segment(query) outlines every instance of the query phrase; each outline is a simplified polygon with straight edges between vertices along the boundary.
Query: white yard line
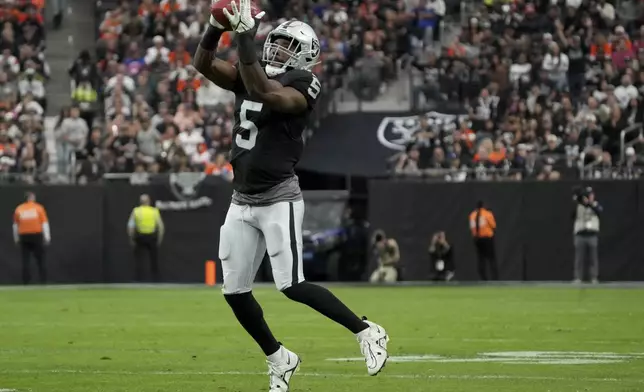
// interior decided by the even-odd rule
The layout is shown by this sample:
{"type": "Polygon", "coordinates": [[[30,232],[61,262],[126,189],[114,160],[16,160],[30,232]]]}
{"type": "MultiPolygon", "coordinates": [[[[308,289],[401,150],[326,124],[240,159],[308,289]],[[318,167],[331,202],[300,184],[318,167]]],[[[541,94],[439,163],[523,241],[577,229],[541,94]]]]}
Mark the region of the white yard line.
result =
{"type": "MultiPolygon", "coordinates": [[[[428,374],[391,374],[383,373],[377,377],[397,379],[426,380],[521,380],[544,381],[569,381],[623,383],[633,383],[644,384],[644,379],[597,378],[577,377],[533,376],[491,374],[458,374],[450,375],[428,374]]],[[[113,371],[66,369],[17,369],[13,370],[7,369],[1,369],[0,374],[77,374],[100,375],[145,376],[216,376],[265,376],[266,372],[220,371],[126,371],[113,371]]],[[[342,373],[327,373],[303,372],[295,375],[299,377],[324,378],[344,378],[353,379],[370,378],[366,375],[342,373]]]]}

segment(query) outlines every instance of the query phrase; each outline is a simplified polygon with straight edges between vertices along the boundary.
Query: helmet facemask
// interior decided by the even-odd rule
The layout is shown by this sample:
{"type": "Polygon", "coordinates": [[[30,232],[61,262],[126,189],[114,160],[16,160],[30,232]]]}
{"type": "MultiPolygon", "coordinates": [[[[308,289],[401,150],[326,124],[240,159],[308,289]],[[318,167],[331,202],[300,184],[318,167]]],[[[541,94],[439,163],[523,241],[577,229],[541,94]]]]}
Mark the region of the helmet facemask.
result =
{"type": "Polygon", "coordinates": [[[290,68],[298,68],[298,60],[302,47],[301,43],[294,38],[277,34],[270,34],[268,37],[263,49],[263,55],[262,59],[266,65],[267,71],[276,74],[285,72],[290,68]]]}

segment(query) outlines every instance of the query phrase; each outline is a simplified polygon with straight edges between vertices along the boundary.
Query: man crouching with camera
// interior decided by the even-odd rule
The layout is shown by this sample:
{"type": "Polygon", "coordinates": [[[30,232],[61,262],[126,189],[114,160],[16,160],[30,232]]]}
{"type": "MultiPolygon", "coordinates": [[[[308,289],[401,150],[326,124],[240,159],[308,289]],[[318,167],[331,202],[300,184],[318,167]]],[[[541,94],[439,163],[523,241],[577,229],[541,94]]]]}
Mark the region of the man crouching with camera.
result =
{"type": "Polygon", "coordinates": [[[382,230],[377,230],[374,234],[373,240],[372,242],[374,255],[377,261],[378,266],[375,271],[371,274],[369,281],[372,283],[395,283],[398,279],[398,264],[400,257],[399,247],[395,239],[391,238],[388,238],[382,230]]]}
{"type": "Polygon", "coordinates": [[[595,199],[595,195],[591,187],[579,189],[575,189],[574,197],[575,205],[573,214],[574,224],[574,241],[575,251],[574,274],[574,283],[581,283],[584,278],[585,264],[590,263],[590,275],[592,283],[597,283],[599,271],[598,244],[598,239],[600,228],[600,215],[602,211],[602,207],[595,199]]]}
{"type": "Polygon", "coordinates": [[[432,267],[433,274],[432,275],[432,280],[437,281],[450,281],[454,276],[455,272],[452,247],[447,241],[445,234],[442,230],[433,235],[428,250],[432,267]]]}

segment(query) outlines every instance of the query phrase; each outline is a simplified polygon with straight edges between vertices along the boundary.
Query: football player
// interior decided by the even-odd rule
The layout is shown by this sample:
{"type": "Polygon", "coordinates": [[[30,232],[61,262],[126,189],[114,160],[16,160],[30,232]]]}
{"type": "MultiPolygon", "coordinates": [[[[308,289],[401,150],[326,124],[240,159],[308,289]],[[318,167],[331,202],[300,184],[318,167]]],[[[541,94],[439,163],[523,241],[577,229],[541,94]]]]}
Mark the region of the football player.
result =
{"type": "Polygon", "coordinates": [[[271,392],[285,392],[289,390],[289,382],[300,363],[300,358],[277,341],[264,319],[262,309],[252,294],[252,284],[265,253],[269,254],[276,287],[289,299],[305,304],[345,327],[356,335],[370,375],[377,375],[386,364],[388,335],[381,326],[358,317],[327,289],[305,281],[302,266],[302,226],[304,203],[294,167],[301,157],[303,146],[302,134],[321,90],[321,84],[311,70],[319,61],[320,43],[313,29],[302,21],[292,20],[281,24],[269,33],[264,45],[261,65],[255,48],[255,34],[263,12],[252,16],[250,0],[231,2],[231,11],[223,10],[236,36],[239,61],[236,67],[213,56],[225,27],[212,16],[194,57],[194,65],[202,74],[220,87],[234,92],[236,96],[231,162],[234,173],[232,201],[220,233],[219,257],[222,264],[224,297],[240,323],[259,345],[267,357],[271,392]]]}

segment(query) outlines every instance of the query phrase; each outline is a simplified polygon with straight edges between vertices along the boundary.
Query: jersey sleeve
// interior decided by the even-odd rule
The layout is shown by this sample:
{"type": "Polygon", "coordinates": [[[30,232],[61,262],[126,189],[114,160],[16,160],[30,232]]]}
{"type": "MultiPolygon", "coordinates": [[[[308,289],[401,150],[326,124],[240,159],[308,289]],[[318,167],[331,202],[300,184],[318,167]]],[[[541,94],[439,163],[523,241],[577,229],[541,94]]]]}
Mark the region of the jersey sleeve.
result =
{"type": "Polygon", "coordinates": [[[316,76],[312,73],[308,71],[298,70],[294,70],[287,73],[282,81],[283,86],[293,88],[301,93],[306,98],[309,109],[313,109],[317,100],[318,96],[321,92],[321,84],[316,76]]]}

